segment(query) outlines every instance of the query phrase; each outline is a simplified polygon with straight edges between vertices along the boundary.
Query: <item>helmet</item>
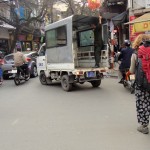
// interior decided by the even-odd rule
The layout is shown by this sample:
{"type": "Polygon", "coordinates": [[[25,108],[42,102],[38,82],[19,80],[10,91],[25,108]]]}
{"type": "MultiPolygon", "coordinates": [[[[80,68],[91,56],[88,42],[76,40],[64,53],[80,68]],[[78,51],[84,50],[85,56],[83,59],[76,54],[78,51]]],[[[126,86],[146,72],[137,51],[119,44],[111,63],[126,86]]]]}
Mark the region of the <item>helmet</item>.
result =
{"type": "Polygon", "coordinates": [[[124,45],[129,47],[131,44],[131,42],[127,39],[125,40],[124,41],[124,45]]]}

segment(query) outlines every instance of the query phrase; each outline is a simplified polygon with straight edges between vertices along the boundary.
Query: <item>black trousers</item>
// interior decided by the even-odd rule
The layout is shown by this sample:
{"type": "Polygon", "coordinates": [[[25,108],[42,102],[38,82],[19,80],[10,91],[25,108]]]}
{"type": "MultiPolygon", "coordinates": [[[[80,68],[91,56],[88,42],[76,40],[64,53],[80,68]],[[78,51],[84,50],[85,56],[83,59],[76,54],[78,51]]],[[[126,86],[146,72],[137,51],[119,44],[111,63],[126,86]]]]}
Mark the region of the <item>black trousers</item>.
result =
{"type": "Polygon", "coordinates": [[[24,74],[28,75],[28,64],[24,64],[21,66],[17,67],[17,74],[19,75],[21,71],[22,76],[24,74]]]}
{"type": "Polygon", "coordinates": [[[95,66],[99,66],[99,65],[101,58],[101,46],[94,46],[94,50],[95,62],[95,66]]]}

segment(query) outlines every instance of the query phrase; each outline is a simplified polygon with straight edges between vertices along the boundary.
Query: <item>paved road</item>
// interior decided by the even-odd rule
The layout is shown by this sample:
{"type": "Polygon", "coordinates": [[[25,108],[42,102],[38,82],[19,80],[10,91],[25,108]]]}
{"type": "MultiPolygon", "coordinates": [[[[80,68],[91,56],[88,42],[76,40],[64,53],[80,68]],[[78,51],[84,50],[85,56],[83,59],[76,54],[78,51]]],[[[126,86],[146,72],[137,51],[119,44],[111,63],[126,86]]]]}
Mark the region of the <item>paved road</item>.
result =
{"type": "Polygon", "coordinates": [[[89,84],[80,85],[75,87],[73,92],[64,92],[59,84],[56,84],[52,86],[42,86],[39,82],[38,77],[20,86],[15,86],[12,80],[5,81],[2,87],[0,87],[0,150],[150,150],[150,135],[144,135],[136,131],[137,124],[136,117],[135,104],[134,95],[131,95],[128,90],[125,89],[117,83],[117,79],[104,79],[100,88],[95,89],[89,84]]]}

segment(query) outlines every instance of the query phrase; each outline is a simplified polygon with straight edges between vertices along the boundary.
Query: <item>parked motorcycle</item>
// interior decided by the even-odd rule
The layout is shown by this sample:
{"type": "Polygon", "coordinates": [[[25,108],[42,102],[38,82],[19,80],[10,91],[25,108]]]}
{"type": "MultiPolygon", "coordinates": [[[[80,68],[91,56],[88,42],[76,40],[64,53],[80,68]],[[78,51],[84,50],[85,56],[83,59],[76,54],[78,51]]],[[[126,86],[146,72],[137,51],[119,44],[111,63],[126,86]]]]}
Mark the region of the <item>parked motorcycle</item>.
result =
{"type": "MultiPolygon", "coordinates": [[[[28,67],[24,68],[20,67],[15,68],[17,67],[13,67],[12,73],[14,74],[14,82],[16,85],[20,85],[22,81],[28,81],[30,78],[30,74],[28,67]],[[27,72],[28,72],[28,74],[24,73],[27,72]],[[27,68],[28,70],[26,70],[27,68]]],[[[28,64],[23,64],[26,65],[28,64]]]]}

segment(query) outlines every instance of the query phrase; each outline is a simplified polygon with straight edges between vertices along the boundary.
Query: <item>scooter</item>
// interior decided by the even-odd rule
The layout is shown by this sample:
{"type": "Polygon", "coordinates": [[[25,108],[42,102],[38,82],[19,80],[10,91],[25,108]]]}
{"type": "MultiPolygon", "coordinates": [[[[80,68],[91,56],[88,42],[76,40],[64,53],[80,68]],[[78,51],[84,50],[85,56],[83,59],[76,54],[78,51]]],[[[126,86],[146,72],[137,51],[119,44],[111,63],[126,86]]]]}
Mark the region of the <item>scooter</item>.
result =
{"type": "MultiPolygon", "coordinates": [[[[134,87],[135,83],[135,75],[133,74],[127,75],[129,74],[125,74],[125,79],[123,81],[123,85],[124,87],[129,89],[132,95],[134,93],[135,89],[134,87]]],[[[127,73],[126,71],[125,73],[127,73]]]]}
{"type": "MultiPolygon", "coordinates": [[[[28,72],[27,76],[25,73],[26,71],[24,67],[24,69],[20,67],[15,68],[17,67],[13,67],[12,73],[14,74],[14,82],[17,86],[20,85],[22,81],[28,81],[30,78],[30,74],[29,70],[26,72],[28,72]]],[[[25,65],[27,65],[26,63],[25,65]]],[[[28,67],[26,68],[28,69],[28,67]]]]}

